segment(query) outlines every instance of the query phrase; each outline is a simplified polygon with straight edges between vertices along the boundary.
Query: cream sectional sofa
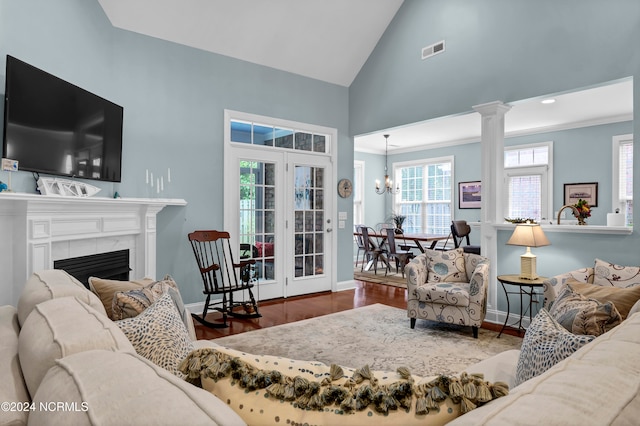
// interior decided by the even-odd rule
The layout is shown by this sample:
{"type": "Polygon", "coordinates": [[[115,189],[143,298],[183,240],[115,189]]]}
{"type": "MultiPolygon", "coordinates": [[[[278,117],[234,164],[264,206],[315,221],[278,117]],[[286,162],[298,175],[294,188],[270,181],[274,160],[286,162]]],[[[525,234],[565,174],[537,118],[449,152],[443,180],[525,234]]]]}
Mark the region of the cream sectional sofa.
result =
{"type": "MultiPolygon", "coordinates": [[[[0,413],[0,425],[80,424],[232,425],[248,423],[229,407],[230,400],[244,399],[245,392],[235,389],[233,397],[222,394],[218,397],[183,380],[137,354],[115,323],[108,319],[100,299],[63,271],[43,271],[33,275],[27,283],[17,308],[10,306],[0,307],[0,401],[4,404],[0,413]]],[[[450,424],[532,424],[635,424],[640,415],[640,363],[640,313],[635,313],[611,331],[601,336],[546,372],[512,389],[509,394],[459,417],[450,424]]],[[[482,373],[489,382],[503,381],[514,386],[519,350],[504,352],[466,369],[470,373],[482,373]]],[[[420,424],[444,424],[457,415],[449,403],[441,416],[429,416],[420,424]]],[[[351,424],[347,418],[331,414],[317,424],[351,424]]],[[[402,412],[385,417],[389,424],[405,424],[402,412]]],[[[220,347],[208,341],[193,341],[193,348],[220,347]]],[[[301,363],[299,369],[326,368],[315,363],[301,363]]],[[[283,362],[269,357],[260,357],[261,362],[283,362]]],[[[265,404],[276,412],[283,403],[265,404]]],[[[375,416],[366,424],[377,424],[375,416]]],[[[245,400],[245,411],[250,403],[245,400]]]]}
{"type": "MultiPolygon", "coordinates": [[[[198,388],[137,354],[130,342],[117,325],[107,317],[103,304],[94,294],[65,272],[54,270],[35,273],[26,284],[17,307],[0,306],[0,384],[0,425],[65,425],[114,424],[184,425],[245,425],[244,421],[222,401],[203,389],[198,388]]],[[[193,342],[194,347],[205,347],[209,341],[193,342]]]]}

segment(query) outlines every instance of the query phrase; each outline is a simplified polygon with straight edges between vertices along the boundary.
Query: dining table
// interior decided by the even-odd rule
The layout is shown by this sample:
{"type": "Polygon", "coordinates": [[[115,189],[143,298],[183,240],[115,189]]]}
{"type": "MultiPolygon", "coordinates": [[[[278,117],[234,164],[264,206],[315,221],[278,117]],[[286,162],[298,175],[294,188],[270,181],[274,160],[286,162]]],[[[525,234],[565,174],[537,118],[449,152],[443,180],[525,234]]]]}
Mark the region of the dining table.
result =
{"type": "MultiPolygon", "coordinates": [[[[401,234],[396,234],[396,243],[404,249],[418,248],[423,254],[427,248],[430,249],[434,249],[438,241],[446,240],[451,237],[448,235],[421,233],[403,233],[401,234]],[[408,241],[412,241],[414,245],[404,244],[408,241]],[[424,243],[430,243],[425,249],[424,243]]],[[[382,230],[383,231],[369,232],[369,240],[376,238],[379,242],[370,241],[371,245],[379,247],[383,246],[387,238],[386,231],[382,230]]],[[[370,260],[364,268],[366,270],[370,270],[374,260],[370,260]]],[[[356,231],[353,236],[361,236],[362,234],[356,231]]],[[[384,257],[382,260],[385,261],[384,257]]]]}

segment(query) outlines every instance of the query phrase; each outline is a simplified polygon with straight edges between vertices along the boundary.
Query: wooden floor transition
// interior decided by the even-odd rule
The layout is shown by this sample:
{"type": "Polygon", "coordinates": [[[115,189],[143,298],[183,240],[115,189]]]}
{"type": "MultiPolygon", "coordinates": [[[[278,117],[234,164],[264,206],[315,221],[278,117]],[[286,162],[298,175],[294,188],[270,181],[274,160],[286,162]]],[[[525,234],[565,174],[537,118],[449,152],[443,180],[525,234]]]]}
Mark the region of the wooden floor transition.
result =
{"type": "MultiPolygon", "coordinates": [[[[229,327],[224,328],[212,328],[206,327],[194,321],[197,338],[208,340],[297,321],[378,303],[405,309],[407,301],[407,290],[403,288],[361,281],[355,281],[356,285],[355,289],[336,292],[325,292],[260,302],[259,309],[262,317],[253,319],[242,319],[228,318],[229,327]]],[[[482,328],[496,331],[500,331],[501,325],[484,322],[482,328]]],[[[220,314],[213,312],[207,316],[207,321],[218,322],[220,314]]],[[[518,335],[516,330],[506,328],[505,333],[518,335]]],[[[409,322],[407,318],[407,327],[409,327],[409,322]]]]}

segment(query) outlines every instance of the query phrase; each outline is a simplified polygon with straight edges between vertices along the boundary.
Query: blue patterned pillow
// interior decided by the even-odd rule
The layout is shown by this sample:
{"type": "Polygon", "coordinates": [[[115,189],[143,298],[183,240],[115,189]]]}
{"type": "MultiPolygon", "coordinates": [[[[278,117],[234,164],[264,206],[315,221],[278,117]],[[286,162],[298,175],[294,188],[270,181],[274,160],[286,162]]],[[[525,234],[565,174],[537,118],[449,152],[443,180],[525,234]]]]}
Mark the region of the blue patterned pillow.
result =
{"type": "Polygon", "coordinates": [[[568,331],[553,318],[546,309],[542,308],[536,316],[525,333],[517,366],[515,386],[541,374],[557,363],[573,354],[578,349],[595,339],[593,335],[575,335],[568,331]]]}
{"type": "Polygon", "coordinates": [[[446,282],[460,282],[469,283],[465,267],[465,262],[464,253],[462,248],[448,251],[430,250],[426,250],[426,255],[428,259],[427,266],[428,271],[427,282],[431,283],[446,282]]]}

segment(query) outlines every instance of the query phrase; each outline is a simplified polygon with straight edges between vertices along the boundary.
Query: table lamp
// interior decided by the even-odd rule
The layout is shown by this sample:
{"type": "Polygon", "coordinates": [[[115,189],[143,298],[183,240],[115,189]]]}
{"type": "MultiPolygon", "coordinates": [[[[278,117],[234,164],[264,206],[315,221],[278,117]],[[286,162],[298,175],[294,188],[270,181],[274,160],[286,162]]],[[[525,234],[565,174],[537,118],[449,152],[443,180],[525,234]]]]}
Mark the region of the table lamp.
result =
{"type": "Polygon", "coordinates": [[[536,256],[531,253],[530,247],[538,247],[550,245],[550,243],[539,224],[533,224],[527,223],[525,224],[518,224],[510,238],[506,244],[510,245],[527,246],[526,252],[521,257],[521,267],[520,278],[534,280],[538,278],[536,271],[536,256]]]}

